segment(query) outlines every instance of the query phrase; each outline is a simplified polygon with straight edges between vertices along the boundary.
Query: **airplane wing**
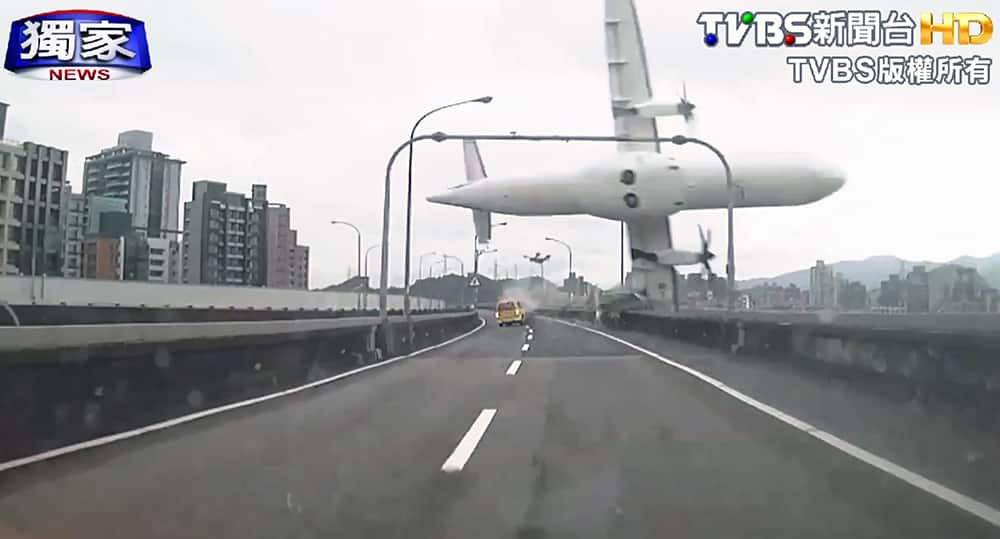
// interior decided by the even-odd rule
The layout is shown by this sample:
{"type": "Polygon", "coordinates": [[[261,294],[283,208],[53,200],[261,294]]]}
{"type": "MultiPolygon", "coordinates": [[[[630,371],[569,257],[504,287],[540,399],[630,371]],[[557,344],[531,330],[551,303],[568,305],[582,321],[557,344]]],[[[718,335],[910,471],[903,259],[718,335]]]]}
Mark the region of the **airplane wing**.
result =
{"type": "MultiPolygon", "coordinates": [[[[605,38],[612,111],[614,118],[616,136],[643,137],[658,137],[655,118],[646,118],[625,112],[625,108],[647,102],[652,98],[652,91],[641,33],[633,0],[605,0],[605,38]]],[[[660,152],[659,143],[643,143],[619,142],[618,147],[619,151],[639,151],[660,152]]]]}
{"type": "MultiPolygon", "coordinates": [[[[647,118],[628,113],[624,109],[652,100],[652,91],[643,42],[634,0],[605,0],[605,38],[612,110],[616,136],[643,137],[657,137],[658,133],[655,118],[647,118]]],[[[678,310],[677,283],[677,273],[673,267],[666,269],[659,267],[642,268],[642,263],[636,264],[636,252],[651,252],[673,247],[670,226],[669,217],[643,217],[626,222],[632,254],[633,269],[628,278],[628,287],[652,298],[673,303],[674,310],[678,310]]],[[[618,150],[624,152],[637,151],[660,152],[660,143],[618,142],[618,150]]]]}
{"type": "MultiPolygon", "coordinates": [[[[482,181],[487,177],[484,164],[476,142],[475,140],[467,140],[463,142],[463,151],[467,182],[482,181]]],[[[472,210],[475,230],[478,243],[483,244],[488,243],[491,239],[491,216],[490,212],[483,210],[472,210]]]]}

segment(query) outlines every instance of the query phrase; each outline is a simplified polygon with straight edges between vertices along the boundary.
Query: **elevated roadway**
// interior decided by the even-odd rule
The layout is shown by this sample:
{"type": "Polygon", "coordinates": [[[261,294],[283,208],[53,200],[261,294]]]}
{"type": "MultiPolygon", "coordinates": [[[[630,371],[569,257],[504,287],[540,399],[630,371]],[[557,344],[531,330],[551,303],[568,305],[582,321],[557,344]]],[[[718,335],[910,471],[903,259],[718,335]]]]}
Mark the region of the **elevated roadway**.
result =
{"type": "Polygon", "coordinates": [[[717,352],[644,335],[621,333],[610,337],[538,317],[527,328],[497,328],[494,323],[453,344],[305,392],[103,447],[8,471],[0,476],[0,537],[240,537],[468,537],[541,538],[570,537],[848,537],[1000,537],[999,446],[995,435],[924,414],[906,404],[803,374],[777,373],[765,365],[733,363],[717,352]]]}

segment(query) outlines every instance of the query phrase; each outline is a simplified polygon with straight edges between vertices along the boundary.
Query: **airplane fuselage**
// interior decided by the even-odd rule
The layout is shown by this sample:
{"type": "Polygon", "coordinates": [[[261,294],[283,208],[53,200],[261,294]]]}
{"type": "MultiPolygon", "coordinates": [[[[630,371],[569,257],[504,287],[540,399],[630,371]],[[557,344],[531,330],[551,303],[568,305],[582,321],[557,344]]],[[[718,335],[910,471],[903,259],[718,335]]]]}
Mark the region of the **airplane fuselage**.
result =
{"type": "MultiPolygon", "coordinates": [[[[608,219],[628,221],[637,217],[668,216],[683,210],[725,208],[729,198],[724,171],[720,164],[687,164],[662,154],[649,152],[627,152],[580,169],[560,173],[506,178],[493,177],[488,180],[468,183],[428,198],[432,202],[511,215],[529,216],[586,214],[608,219]]],[[[803,158],[766,159],[748,157],[731,162],[737,207],[795,206],[815,202],[838,190],[844,184],[844,176],[834,168],[822,166],[803,158]]]]}

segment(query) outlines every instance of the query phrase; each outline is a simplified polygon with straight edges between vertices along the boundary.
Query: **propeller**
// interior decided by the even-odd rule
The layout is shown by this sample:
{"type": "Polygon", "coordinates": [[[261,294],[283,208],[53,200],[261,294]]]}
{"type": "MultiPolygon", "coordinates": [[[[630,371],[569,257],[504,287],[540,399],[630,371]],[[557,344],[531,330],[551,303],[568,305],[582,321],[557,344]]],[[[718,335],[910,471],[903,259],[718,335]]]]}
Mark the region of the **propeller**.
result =
{"type": "Polygon", "coordinates": [[[689,123],[693,120],[694,116],[693,110],[697,107],[689,101],[686,88],[686,81],[682,83],[682,93],[680,97],[680,105],[679,109],[681,114],[684,118],[685,122],[689,123]]]}
{"type": "Polygon", "coordinates": [[[680,101],[678,108],[680,113],[684,120],[689,135],[694,136],[696,131],[696,121],[694,113],[696,106],[687,98],[686,81],[682,83],[682,93],[679,97],[680,101]]]}
{"type": "Polygon", "coordinates": [[[710,228],[707,233],[702,229],[701,225],[698,225],[699,236],[701,241],[701,252],[700,261],[709,275],[713,274],[711,268],[709,261],[715,258],[716,255],[710,251],[711,236],[711,232],[710,228]]]}

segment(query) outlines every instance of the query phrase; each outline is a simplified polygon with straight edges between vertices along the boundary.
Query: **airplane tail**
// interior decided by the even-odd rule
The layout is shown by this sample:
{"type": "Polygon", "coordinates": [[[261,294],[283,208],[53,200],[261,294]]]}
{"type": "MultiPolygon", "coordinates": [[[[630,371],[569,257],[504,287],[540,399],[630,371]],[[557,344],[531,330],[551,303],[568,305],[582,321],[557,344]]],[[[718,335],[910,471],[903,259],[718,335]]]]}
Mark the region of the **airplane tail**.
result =
{"type": "MultiPolygon", "coordinates": [[[[467,182],[480,181],[485,180],[487,177],[482,158],[476,140],[464,140],[463,145],[464,158],[467,182]]],[[[491,238],[491,216],[490,212],[483,210],[473,210],[473,219],[478,243],[484,244],[489,242],[491,238]]]]}

